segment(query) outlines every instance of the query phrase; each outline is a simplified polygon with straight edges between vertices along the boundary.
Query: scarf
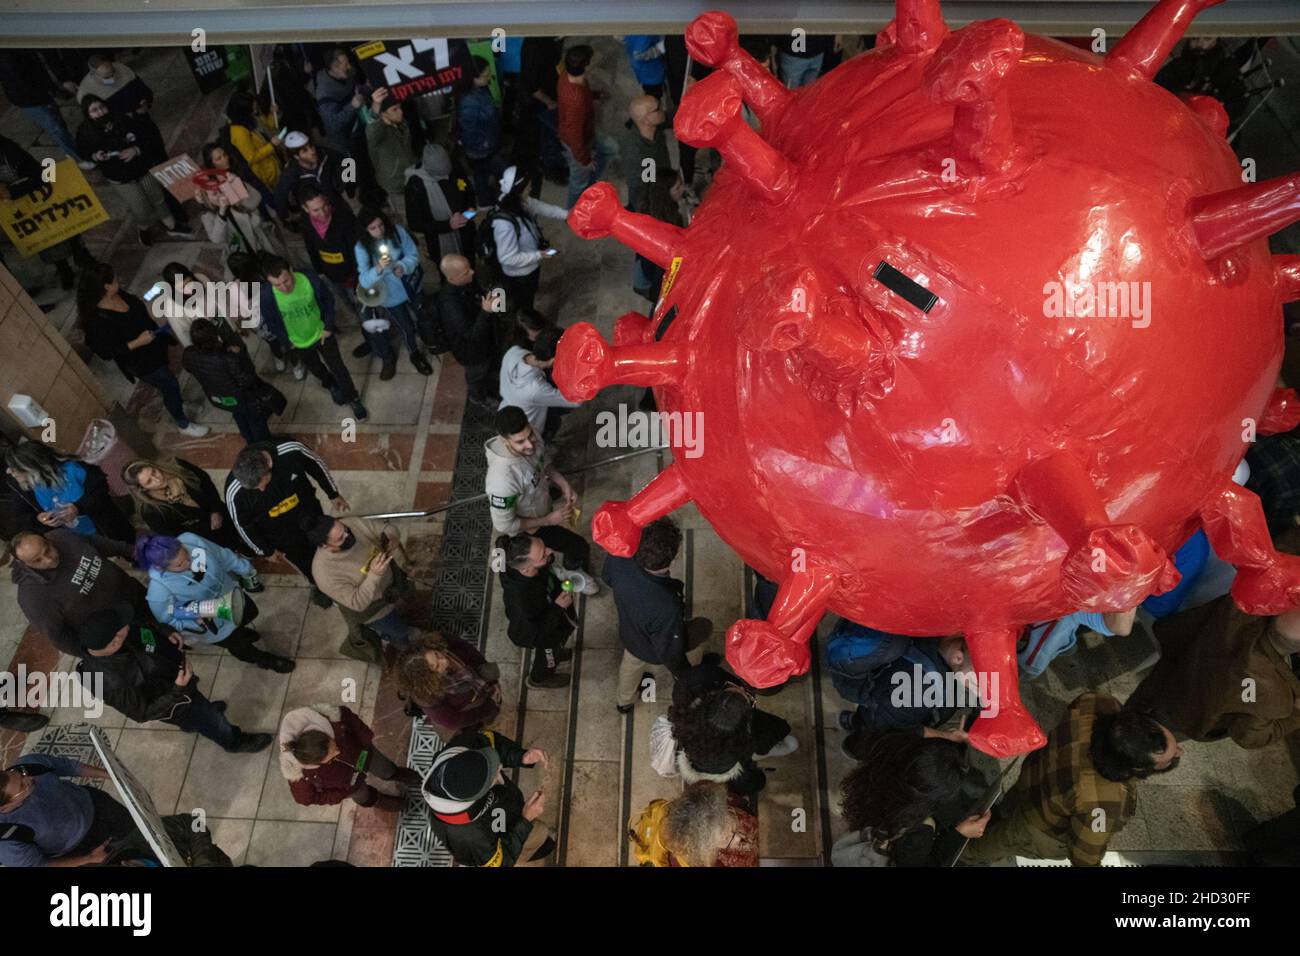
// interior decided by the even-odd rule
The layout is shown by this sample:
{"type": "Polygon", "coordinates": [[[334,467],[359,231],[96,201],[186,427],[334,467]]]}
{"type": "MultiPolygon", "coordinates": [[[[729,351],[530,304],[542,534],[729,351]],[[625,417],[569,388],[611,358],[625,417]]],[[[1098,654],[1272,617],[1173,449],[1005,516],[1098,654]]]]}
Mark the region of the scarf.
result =
{"type": "MultiPolygon", "coordinates": [[[[434,143],[425,145],[421,165],[408,167],[406,171],[406,178],[418,177],[424,186],[432,219],[440,221],[450,220],[452,212],[440,182],[451,176],[451,159],[443,147],[434,143]]],[[[460,240],[455,230],[438,235],[440,256],[461,253],[460,240]]]]}
{"type": "Polygon", "coordinates": [[[198,505],[196,501],[190,494],[185,482],[181,477],[173,475],[166,482],[163,488],[155,495],[151,495],[159,500],[172,505],[182,504],[187,507],[197,509],[198,505]]]}

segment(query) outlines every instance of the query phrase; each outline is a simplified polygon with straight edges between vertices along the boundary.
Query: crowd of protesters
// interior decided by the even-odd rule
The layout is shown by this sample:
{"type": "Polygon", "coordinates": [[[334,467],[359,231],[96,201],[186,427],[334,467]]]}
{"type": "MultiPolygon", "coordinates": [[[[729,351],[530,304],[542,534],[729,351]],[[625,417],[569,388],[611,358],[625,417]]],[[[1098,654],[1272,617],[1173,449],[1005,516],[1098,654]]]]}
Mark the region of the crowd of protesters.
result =
{"type": "MultiPolygon", "coordinates": [[[[175,299],[214,280],[174,261],[160,275],[162,304],[126,292],[121,276],[74,238],[41,256],[72,289],[87,349],[158,394],[180,434],[204,437],[174,370],[181,367],[245,440],[220,488],[206,470],[180,458],[131,461],[120,473],[130,498],[113,500],[101,468],[33,441],[7,444],[1,513],[22,613],[127,718],[165,721],[240,754],[278,746],[280,768],[295,802],[402,809],[405,789],[420,792],[433,832],[462,866],[504,866],[546,860],[554,850],[541,789],[526,796],[506,770],[548,766],[549,756],[496,730],[503,701],[500,670],[473,636],[432,632],[408,612],[413,562],[398,527],[355,516],[322,456],[273,420],[288,404],[273,375],[310,376],[359,422],[369,413],[339,348],[340,329],[361,329],[353,357],[376,356],[388,381],[403,350],[416,373],[433,374],[432,357],[449,351],[464,371],[469,400],[493,414],[485,489],[509,641],[528,652],[527,687],[565,689],[580,600],[613,597],[621,654],[612,708],[630,720],[648,680],[672,700],[647,739],[655,771],[681,780],[682,793],[639,810],[627,833],[636,862],[653,866],[758,866],[757,795],[767,783],[763,762],[800,750],[790,725],[722,664],[710,619],[687,616],[684,582],[674,577],[683,535],[670,518],[648,525],[633,556],[593,558],[591,543],[573,529],[578,493],[556,466],[551,443],[571,408],[550,378],[561,330],[537,305],[541,276],[557,252],[543,228],[558,230],[585,188],[621,168],[627,208],[680,226],[710,182],[693,148],[669,142],[670,118],[686,87],[708,71],[688,61],[681,36],[626,36],[623,63],[600,64],[592,45],[555,38],[511,39],[489,59],[452,40],[463,78],[450,89],[404,98],[368,82],[350,46],[278,44],[269,66],[276,97],[248,84],[229,92],[222,123],[200,153],[207,176],[188,211],[148,171],[168,157],[146,81],[107,51],[85,59],[30,51],[0,52],[0,84],[12,104],[117,196],[139,244],[207,237],[240,291],[236,309],[192,316],[175,299]],[[287,674],[296,662],[259,644],[256,564],[280,557],[306,580],[316,605],[339,610],[349,653],[389,668],[412,715],[430,722],[448,741],[423,775],[378,750],[374,731],[348,706],[321,703],[288,711],[276,734],[243,732],[199,688],[186,650],[205,643],[255,667],[287,674]],[[642,92],[620,105],[597,80],[598,68],[630,70],[642,92]],[[66,127],[58,102],[75,98],[84,116],[75,132],[66,127]],[[250,334],[265,340],[273,371],[254,366],[250,334]],[[546,180],[568,191],[563,206],[540,199],[546,180]],[[607,109],[626,132],[616,139],[598,131],[607,109]]],[[[984,788],[966,753],[981,701],[948,699],[900,707],[888,692],[899,674],[937,675],[944,687],[977,686],[961,634],[914,640],[843,620],[830,623],[826,651],[833,687],[852,707],[839,715],[843,749],[856,765],[841,782],[845,834],[832,851],[834,865],[942,866],[959,837],[971,865],[1030,855],[1096,866],[1136,808],[1137,781],[1176,768],[1183,740],[1233,739],[1239,747],[1261,747],[1300,730],[1300,611],[1253,619],[1236,610],[1223,587],[1152,614],[1165,654],[1127,704],[1096,690],[1077,696],[1043,748],[1028,756],[994,816],[977,798],[984,788]],[[1243,680],[1260,688],[1249,709],[1239,705],[1243,680]]],[[[121,858],[133,825],[111,797],[61,779],[103,774],[58,758],[27,758],[0,773],[0,823],[22,824],[25,840],[0,839],[5,865],[83,865],[121,858]]],[[[871,45],[864,37],[743,37],[743,47],[793,89],[871,45]]],[[[1070,615],[1027,628],[1018,657],[1024,679],[1038,678],[1086,632],[1119,641],[1134,632],[1138,608],[1123,613],[1070,615]]],[[[1289,434],[1253,451],[1271,527],[1285,535],[1300,507],[1300,457],[1289,434]]],[[[30,152],[0,136],[0,187],[8,198],[37,189],[39,170],[30,152]]],[[[629,286],[653,304],[663,269],[638,256],[629,286]]],[[[760,578],[751,616],[767,616],[772,584],[760,578]]],[[[209,844],[185,851],[196,860],[222,854],[209,844]]]]}

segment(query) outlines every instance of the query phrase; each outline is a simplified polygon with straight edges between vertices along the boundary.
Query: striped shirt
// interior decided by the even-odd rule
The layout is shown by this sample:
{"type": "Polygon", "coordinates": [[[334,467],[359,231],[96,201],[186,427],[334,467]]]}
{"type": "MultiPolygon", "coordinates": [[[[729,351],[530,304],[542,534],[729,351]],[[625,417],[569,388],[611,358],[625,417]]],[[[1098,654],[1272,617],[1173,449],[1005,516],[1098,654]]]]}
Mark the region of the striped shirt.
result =
{"type": "Polygon", "coordinates": [[[1090,740],[1096,719],[1101,715],[1119,713],[1120,702],[1108,695],[1088,691],[1075,699],[1060,724],[1053,730],[1045,747],[1030,754],[1026,759],[1016,786],[1021,792],[1026,819],[1032,827],[1049,835],[1067,846],[1070,860],[1075,866],[1098,866],[1109,842],[1136,812],[1135,782],[1121,783],[1106,779],[1094,770],[1090,755],[1090,740]]]}

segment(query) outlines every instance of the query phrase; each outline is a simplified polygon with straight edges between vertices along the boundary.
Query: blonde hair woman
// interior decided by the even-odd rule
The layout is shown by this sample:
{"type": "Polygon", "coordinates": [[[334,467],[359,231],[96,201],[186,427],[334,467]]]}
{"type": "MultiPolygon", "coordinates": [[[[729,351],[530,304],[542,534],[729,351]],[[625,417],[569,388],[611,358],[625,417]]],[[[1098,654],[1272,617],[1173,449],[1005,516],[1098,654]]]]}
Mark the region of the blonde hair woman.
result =
{"type": "Polygon", "coordinates": [[[248,549],[231,521],[222,496],[206,471],[190,462],[177,458],[174,463],[166,465],[154,460],[140,459],[131,462],[123,468],[122,479],[136,503],[142,519],[154,533],[176,537],[182,533],[196,534],[229,549],[248,555],[248,549]]]}

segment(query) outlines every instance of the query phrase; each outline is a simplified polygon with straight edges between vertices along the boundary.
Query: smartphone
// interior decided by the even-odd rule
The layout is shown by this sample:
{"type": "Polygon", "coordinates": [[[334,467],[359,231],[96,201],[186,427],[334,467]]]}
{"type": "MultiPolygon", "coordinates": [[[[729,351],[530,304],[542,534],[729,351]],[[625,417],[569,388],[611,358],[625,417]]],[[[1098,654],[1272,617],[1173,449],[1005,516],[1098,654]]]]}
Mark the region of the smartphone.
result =
{"type": "Polygon", "coordinates": [[[277,138],[283,140],[287,134],[288,130],[287,126],[282,128],[277,135],[277,138]]]}
{"type": "Polygon", "coordinates": [[[546,250],[543,254],[547,257],[552,257],[558,254],[558,249],[552,248],[546,250]]]}
{"type": "Polygon", "coordinates": [[[162,282],[158,282],[141,296],[145,302],[150,302],[167,289],[166,283],[162,282]]]}
{"type": "Polygon", "coordinates": [[[472,210],[467,210],[461,213],[462,217],[468,220],[472,220],[477,214],[476,210],[470,209],[472,210]]]}

